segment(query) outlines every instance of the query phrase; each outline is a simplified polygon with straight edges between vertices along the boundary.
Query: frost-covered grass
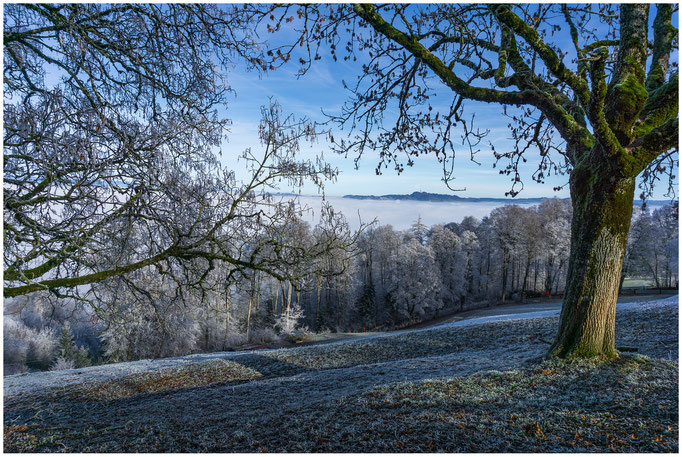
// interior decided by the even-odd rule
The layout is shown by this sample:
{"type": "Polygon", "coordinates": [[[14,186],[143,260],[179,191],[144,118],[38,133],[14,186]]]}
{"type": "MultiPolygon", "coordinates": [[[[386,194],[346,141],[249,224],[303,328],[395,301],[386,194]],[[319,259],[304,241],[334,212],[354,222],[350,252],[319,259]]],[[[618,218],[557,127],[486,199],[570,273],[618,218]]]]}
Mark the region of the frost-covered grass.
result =
{"type": "Polygon", "coordinates": [[[278,437],[269,429],[256,427],[247,440],[260,443],[252,449],[271,449],[270,443],[290,440],[291,445],[276,450],[312,452],[535,452],[676,452],[678,448],[677,400],[678,364],[635,355],[626,355],[613,362],[590,361],[567,363],[548,361],[527,368],[501,372],[491,372],[441,380],[430,380],[381,386],[338,402],[333,409],[299,416],[286,429],[284,437],[278,437]],[[306,423],[317,424],[312,432],[306,432],[306,423]],[[314,435],[303,442],[296,440],[307,433],[314,435]]]}
{"type": "Polygon", "coordinates": [[[617,345],[637,348],[638,352],[607,363],[596,361],[573,363],[549,362],[541,360],[559,322],[557,316],[450,326],[317,346],[221,355],[210,360],[196,357],[171,359],[155,365],[116,364],[107,368],[107,378],[95,370],[103,367],[76,370],[61,381],[40,389],[16,376],[7,377],[5,388],[5,451],[318,451],[503,451],[507,450],[670,451],[677,450],[677,374],[678,340],[677,298],[621,307],[617,319],[617,345]],[[134,372],[120,366],[137,367],[134,372]]]}
{"type": "Polygon", "coordinates": [[[262,375],[257,371],[232,361],[219,359],[200,363],[173,368],[164,369],[157,372],[148,372],[123,376],[112,381],[71,385],[59,391],[65,395],[72,395],[75,399],[90,400],[109,400],[129,397],[142,394],[158,393],[221,383],[244,381],[258,378],[262,375]]]}

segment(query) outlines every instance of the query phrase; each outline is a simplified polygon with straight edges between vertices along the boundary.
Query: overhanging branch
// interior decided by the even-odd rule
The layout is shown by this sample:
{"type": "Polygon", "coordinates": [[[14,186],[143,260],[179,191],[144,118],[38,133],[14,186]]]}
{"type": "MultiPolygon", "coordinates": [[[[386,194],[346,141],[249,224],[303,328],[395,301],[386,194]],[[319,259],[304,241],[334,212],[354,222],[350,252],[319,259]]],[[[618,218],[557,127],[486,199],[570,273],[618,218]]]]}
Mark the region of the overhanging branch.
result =
{"type": "Polygon", "coordinates": [[[651,130],[650,132],[635,141],[625,149],[633,157],[633,173],[638,174],[652,161],[658,156],[674,148],[679,148],[678,138],[679,134],[679,117],[669,120],[660,126],[651,130]]]}
{"type": "Polygon", "coordinates": [[[408,35],[394,27],[383,19],[376,11],[372,5],[361,4],[354,7],[357,14],[366,21],[379,33],[398,44],[414,56],[423,62],[451,89],[463,98],[490,103],[497,103],[505,105],[531,105],[540,109],[552,123],[566,140],[579,145],[583,149],[589,149],[593,143],[593,138],[587,129],[579,125],[566,109],[541,90],[527,89],[520,91],[501,91],[496,89],[476,87],[472,86],[458,76],[436,56],[431,53],[416,37],[408,35]]]}

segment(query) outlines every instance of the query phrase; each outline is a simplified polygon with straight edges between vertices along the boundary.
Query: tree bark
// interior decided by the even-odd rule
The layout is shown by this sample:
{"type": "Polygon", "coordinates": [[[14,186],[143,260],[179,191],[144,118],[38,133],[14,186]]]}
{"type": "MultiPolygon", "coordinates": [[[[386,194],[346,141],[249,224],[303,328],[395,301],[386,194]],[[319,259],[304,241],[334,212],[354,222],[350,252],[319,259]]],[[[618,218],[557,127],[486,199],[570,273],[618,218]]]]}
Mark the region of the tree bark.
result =
{"type": "Polygon", "coordinates": [[[615,345],[615,312],[625,247],[631,219],[635,184],[635,179],[622,173],[605,160],[600,163],[582,164],[575,168],[570,177],[570,185],[573,208],[571,251],[558,335],[550,350],[550,356],[569,357],[584,357],[601,356],[609,358],[617,356],[615,345]]]}
{"type": "Polygon", "coordinates": [[[317,299],[316,303],[315,324],[315,330],[320,331],[321,324],[320,315],[321,292],[321,278],[318,274],[316,277],[316,295],[317,299]]]}
{"type": "Polygon", "coordinates": [[[223,350],[227,349],[226,348],[225,344],[229,336],[230,318],[230,292],[229,287],[226,287],[225,298],[225,330],[223,342],[223,350]]]}
{"type": "Polygon", "coordinates": [[[246,338],[248,342],[248,340],[250,335],[251,315],[252,310],[252,306],[254,299],[253,294],[252,292],[249,296],[248,311],[247,311],[246,332],[246,338]]]}
{"type": "Polygon", "coordinates": [[[619,288],[618,292],[619,294],[622,293],[622,290],[625,277],[625,271],[621,271],[621,276],[619,282],[619,288]]]}
{"type": "Polygon", "coordinates": [[[506,295],[508,279],[509,267],[509,255],[507,249],[503,247],[502,274],[502,285],[501,302],[504,303],[506,299],[506,295]]]}

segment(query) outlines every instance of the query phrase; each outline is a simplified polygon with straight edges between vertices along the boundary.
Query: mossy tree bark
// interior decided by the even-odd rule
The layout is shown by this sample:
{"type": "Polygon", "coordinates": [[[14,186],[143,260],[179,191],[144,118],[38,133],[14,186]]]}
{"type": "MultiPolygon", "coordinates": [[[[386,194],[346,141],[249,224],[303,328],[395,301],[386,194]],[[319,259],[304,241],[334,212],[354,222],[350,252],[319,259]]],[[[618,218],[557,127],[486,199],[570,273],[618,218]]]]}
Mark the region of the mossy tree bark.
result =
{"type": "MultiPolygon", "coordinates": [[[[587,152],[577,151],[577,145],[569,145],[577,159],[570,177],[570,188],[573,210],[571,249],[567,282],[562,307],[559,332],[549,352],[550,356],[571,357],[615,357],[615,313],[626,243],[632,215],[635,183],[635,178],[654,157],[675,145],[674,138],[667,138],[664,145],[660,141],[667,134],[656,131],[655,155],[645,152],[639,145],[648,135],[636,139],[636,127],[655,110],[650,103],[659,97],[657,86],[660,82],[652,81],[656,68],[652,69],[648,83],[651,94],[647,91],[646,50],[649,9],[647,5],[629,5],[621,9],[620,25],[621,37],[615,69],[608,87],[604,70],[608,51],[604,48],[597,49],[590,64],[591,91],[587,114],[594,129],[595,145],[587,152]]],[[[666,109],[677,108],[677,99],[665,104],[666,109]]],[[[677,88],[677,77],[673,76],[668,84],[677,88]]],[[[666,114],[664,119],[677,122],[675,115],[666,114]]],[[[669,14],[666,8],[660,8],[658,16],[669,14]]],[[[667,128],[658,120],[658,129],[667,128]]]]}
{"type": "Polygon", "coordinates": [[[615,356],[615,310],[625,249],[632,213],[635,182],[634,177],[625,175],[622,171],[607,167],[605,163],[600,166],[596,164],[585,165],[575,169],[570,179],[573,214],[571,234],[571,247],[566,288],[562,308],[558,335],[550,351],[550,355],[564,357],[615,356]]]}

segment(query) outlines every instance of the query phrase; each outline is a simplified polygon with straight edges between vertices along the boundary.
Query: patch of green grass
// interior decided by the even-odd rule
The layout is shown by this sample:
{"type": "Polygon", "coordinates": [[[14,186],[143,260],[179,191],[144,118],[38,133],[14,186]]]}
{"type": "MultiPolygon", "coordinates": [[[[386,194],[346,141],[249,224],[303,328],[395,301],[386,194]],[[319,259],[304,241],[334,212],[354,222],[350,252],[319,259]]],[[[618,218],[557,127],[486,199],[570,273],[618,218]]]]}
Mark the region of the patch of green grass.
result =
{"type": "Polygon", "coordinates": [[[623,287],[625,288],[642,287],[642,288],[647,287],[653,287],[655,282],[649,279],[625,279],[623,282],[623,287]]]}
{"type": "Polygon", "coordinates": [[[161,370],[156,372],[149,372],[124,376],[111,381],[72,386],[71,395],[86,400],[107,400],[123,398],[140,394],[156,393],[203,386],[233,381],[243,381],[255,379],[262,376],[259,372],[230,360],[218,359],[210,361],[161,370]]]}

